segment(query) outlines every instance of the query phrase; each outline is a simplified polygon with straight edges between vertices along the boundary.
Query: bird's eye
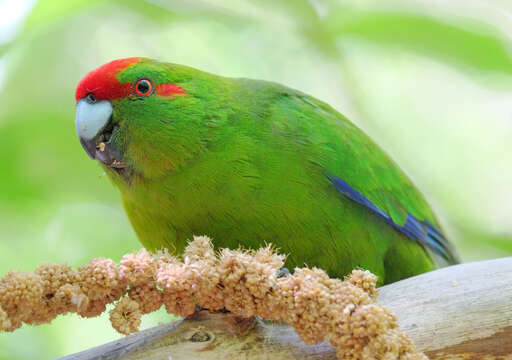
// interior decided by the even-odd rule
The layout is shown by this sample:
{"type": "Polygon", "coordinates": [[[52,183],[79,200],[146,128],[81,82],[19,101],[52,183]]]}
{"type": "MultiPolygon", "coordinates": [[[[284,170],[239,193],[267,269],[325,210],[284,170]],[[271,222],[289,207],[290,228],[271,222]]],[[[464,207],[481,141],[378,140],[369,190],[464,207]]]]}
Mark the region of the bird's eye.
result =
{"type": "Polygon", "coordinates": [[[90,93],[88,93],[85,98],[86,102],[90,104],[92,104],[96,103],[97,100],[94,94],[90,93]]]}
{"type": "Polygon", "coordinates": [[[134,89],[137,96],[144,97],[151,95],[153,92],[153,85],[151,81],[147,79],[139,79],[135,84],[134,89]]]}

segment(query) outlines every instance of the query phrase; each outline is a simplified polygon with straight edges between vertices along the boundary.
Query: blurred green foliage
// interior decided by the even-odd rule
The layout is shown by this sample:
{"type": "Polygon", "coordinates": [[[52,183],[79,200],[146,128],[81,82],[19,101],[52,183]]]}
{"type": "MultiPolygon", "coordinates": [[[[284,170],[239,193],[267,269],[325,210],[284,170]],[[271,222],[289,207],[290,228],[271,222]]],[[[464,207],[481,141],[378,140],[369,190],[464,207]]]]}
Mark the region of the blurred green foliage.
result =
{"type": "MultiPolygon", "coordinates": [[[[114,58],[145,56],[188,65],[219,74],[273,80],[304,91],[332,104],[370,134],[411,176],[435,208],[449,236],[458,246],[465,260],[475,260],[512,254],[512,172],[507,155],[512,153],[512,123],[510,107],[512,100],[512,53],[506,27],[477,12],[458,18],[452,8],[407,5],[400,1],[343,2],[332,0],[229,0],[225,1],[105,0],[41,0],[36,3],[17,35],[9,42],[0,45],[5,73],[0,95],[0,275],[10,269],[31,271],[41,262],[67,262],[75,267],[99,256],[115,258],[140,247],[124,213],[118,195],[95,162],[89,160],[76,139],[74,127],[74,86],[86,72],[114,58]]],[[[0,359],[48,359],[78,351],[117,338],[106,317],[85,320],[69,315],[41,327],[25,327],[11,334],[0,333],[0,359]]],[[[162,312],[144,318],[145,327],[170,317],[162,312]]]]}

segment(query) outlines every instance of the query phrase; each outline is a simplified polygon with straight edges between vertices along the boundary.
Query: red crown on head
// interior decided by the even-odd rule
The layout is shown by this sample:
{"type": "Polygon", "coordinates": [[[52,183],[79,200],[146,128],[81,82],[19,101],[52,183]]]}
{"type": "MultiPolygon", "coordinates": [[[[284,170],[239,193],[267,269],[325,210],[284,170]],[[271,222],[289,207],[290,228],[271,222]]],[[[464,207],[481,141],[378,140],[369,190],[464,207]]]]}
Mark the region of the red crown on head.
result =
{"type": "Polygon", "coordinates": [[[76,90],[75,97],[76,101],[91,93],[99,100],[116,100],[130,95],[131,91],[131,87],[129,83],[121,84],[116,77],[119,72],[129,66],[140,61],[141,57],[132,57],[123,59],[115,60],[103,65],[87,74],[79,83],[76,90]]]}

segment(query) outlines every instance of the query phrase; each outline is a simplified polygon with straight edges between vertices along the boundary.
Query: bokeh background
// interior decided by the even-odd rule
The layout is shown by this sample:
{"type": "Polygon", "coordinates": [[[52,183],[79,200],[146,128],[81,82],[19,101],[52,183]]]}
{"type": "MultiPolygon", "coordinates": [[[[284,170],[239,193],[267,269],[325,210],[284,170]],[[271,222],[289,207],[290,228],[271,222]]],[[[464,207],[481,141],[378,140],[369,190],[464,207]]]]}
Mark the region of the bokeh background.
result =
{"type": "MultiPolygon", "coordinates": [[[[89,159],[76,139],[74,125],[74,87],[85,73],[114,58],[145,56],[188,65],[226,76],[258,78],[275,81],[305,91],[333,105],[374,138],[403,168],[428,198],[450,238],[456,243],[465,262],[512,255],[512,47],[512,3],[508,0],[187,0],[38,0],[0,0],[0,277],[10,269],[30,271],[43,262],[67,262],[75,267],[98,255],[119,260],[122,254],[141,248],[121,206],[119,195],[97,164],[89,159]]],[[[107,316],[87,320],[67,315],[40,327],[25,326],[13,333],[0,333],[0,359],[49,359],[82,350],[119,337],[110,327],[107,316]]],[[[170,319],[161,312],[144,317],[143,328],[170,319]]]]}

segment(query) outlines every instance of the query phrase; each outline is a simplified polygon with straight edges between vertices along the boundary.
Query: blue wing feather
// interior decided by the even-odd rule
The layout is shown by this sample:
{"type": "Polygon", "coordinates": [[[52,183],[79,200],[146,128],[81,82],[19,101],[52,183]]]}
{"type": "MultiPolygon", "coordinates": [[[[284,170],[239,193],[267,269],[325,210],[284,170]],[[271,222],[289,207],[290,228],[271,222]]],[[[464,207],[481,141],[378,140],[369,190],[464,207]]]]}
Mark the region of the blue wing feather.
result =
{"type": "Polygon", "coordinates": [[[407,212],[406,222],[402,225],[395,223],[389,215],[369,200],[362,194],[350,186],[347,182],[336,176],[326,175],[337,190],[348,198],[366,207],[381,218],[387,223],[410,238],[418,242],[443,258],[450,263],[454,263],[458,262],[449,243],[438,228],[428,222],[419,220],[407,212]]]}

